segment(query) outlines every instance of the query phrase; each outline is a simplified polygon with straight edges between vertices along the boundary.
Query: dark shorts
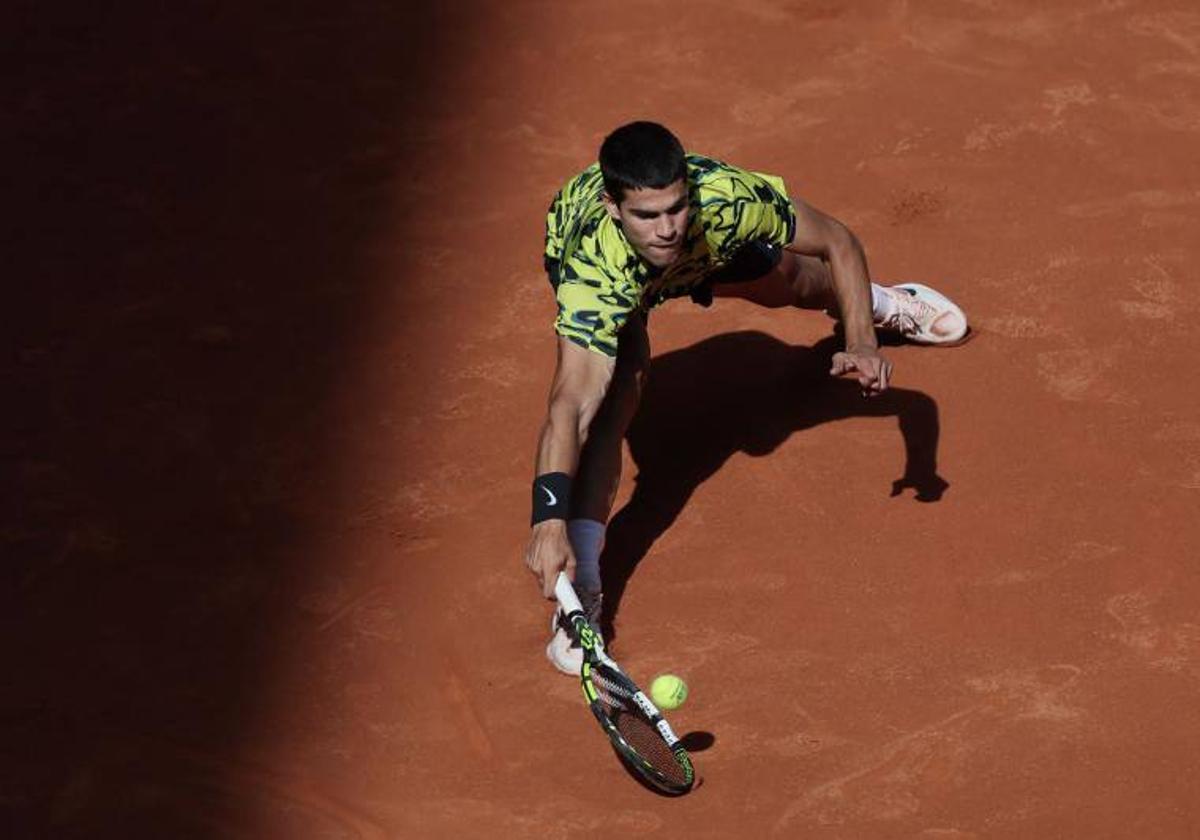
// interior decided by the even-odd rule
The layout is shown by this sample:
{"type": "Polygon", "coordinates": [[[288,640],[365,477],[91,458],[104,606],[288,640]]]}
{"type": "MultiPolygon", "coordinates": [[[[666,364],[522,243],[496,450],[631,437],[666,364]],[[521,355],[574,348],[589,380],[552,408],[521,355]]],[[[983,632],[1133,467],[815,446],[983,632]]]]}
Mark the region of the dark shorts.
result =
{"type": "Polygon", "coordinates": [[[712,286],[719,284],[726,284],[751,282],[764,276],[777,267],[782,259],[783,251],[781,247],[768,243],[755,241],[742,246],[725,265],[706,276],[704,280],[690,291],[690,296],[693,302],[704,307],[710,306],[713,300],[712,286]]]}

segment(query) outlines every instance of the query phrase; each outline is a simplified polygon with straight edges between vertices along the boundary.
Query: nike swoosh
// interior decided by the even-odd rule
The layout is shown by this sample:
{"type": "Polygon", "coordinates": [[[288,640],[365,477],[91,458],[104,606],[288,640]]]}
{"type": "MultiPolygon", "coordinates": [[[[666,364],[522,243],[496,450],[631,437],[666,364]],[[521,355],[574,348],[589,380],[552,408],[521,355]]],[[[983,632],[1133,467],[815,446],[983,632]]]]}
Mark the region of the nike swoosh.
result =
{"type": "Polygon", "coordinates": [[[546,493],[549,498],[549,506],[555,506],[557,503],[557,498],[549,488],[542,486],[541,489],[546,493]]]}

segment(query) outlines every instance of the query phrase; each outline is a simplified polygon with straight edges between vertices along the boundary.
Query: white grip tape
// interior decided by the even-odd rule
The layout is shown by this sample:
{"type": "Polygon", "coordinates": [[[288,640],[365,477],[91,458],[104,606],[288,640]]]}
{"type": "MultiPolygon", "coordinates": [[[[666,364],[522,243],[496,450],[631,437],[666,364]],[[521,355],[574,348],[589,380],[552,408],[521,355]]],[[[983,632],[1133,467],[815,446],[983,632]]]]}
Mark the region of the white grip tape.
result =
{"type": "Polygon", "coordinates": [[[582,611],[582,606],[569,579],[564,572],[559,572],[555,584],[555,594],[558,601],[564,612],[569,615],[573,612],[582,611]]]}
{"type": "Polygon", "coordinates": [[[668,746],[673,747],[679,740],[665,719],[660,719],[656,725],[658,730],[666,742],[668,746]]]}
{"type": "Polygon", "coordinates": [[[643,692],[639,691],[634,694],[634,699],[637,704],[646,715],[651,718],[656,717],[660,714],[658,710],[643,692]]]}
{"type": "Polygon", "coordinates": [[[634,700],[644,713],[650,718],[658,718],[655,725],[661,735],[669,746],[673,747],[679,740],[666,720],[662,718],[660,712],[643,692],[639,691],[634,695],[634,700]]]}

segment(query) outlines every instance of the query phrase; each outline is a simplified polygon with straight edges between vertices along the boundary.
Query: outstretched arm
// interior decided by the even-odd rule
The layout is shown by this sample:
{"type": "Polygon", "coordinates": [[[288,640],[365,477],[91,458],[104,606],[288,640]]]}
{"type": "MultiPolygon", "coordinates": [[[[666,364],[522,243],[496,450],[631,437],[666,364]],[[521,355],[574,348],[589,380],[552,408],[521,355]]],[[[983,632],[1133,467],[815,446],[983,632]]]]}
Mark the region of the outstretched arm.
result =
{"type": "MultiPolygon", "coordinates": [[[[550,393],[547,415],[541,433],[535,461],[535,477],[558,472],[574,477],[589,428],[603,400],[613,374],[615,360],[577,345],[560,336],[557,347],[557,365],[550,393]]],[[[555,580],[559,571],[565,569],[573,579],[575,560],[567,537],[566,522],[567,510],[562,510],[563,517],[547,519],[533,526],[525,558],[526,567],[538,579],[545,597],[553,599],[555,580]]],[[[555,503],[566,505],[568,501],[555,499],[555,503]]]]}
{"type": "Polygon", "coordinates": [[[887,388],[892,366],[879,352],[874,327],[870,278],[864,251],[857,237],[840,221],[797,199],[793,201],[796,212],[796,232],[787,249],[806,255],[818,257],[828,265],[833,293],[844,329],[846,343],[845,350],[834,354],[831,374],[835,376],[855,371],[865,394],[879,394],[887,388]]]}

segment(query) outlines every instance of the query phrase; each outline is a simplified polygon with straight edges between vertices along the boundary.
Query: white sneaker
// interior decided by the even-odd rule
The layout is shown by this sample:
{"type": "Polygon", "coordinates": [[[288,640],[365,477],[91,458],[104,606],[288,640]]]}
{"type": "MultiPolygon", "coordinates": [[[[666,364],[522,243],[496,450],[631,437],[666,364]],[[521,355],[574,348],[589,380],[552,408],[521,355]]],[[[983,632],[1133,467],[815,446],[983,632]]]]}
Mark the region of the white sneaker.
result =
{"type": "Polygon", "coordinates": [[[926,286],[914,283],[905,283],[889,287],[881,287],[894,303],[892,313],[886,318],[876,321],[877,327],[896,331],[907,340],[915,343],[936,345],[952,344],[963,340],[968,331],[967,319],[962,310],[945,296],[926,286]]]}
{"type": "MultiPolygon", "coordinates": [[[[554,610],[550,628],[553,635],[546,648],[547,659],[560,671],[571,676],[579,676],[582,666],[583,657],[580,645],[566,621],[565,614],[559,609],[554,610]]],[[[602,593],[579,593],[581,604],[590,624],[595,632],[600,646],[603,647],[603,639],[599,631],[602,603],[602,593]]]]}

